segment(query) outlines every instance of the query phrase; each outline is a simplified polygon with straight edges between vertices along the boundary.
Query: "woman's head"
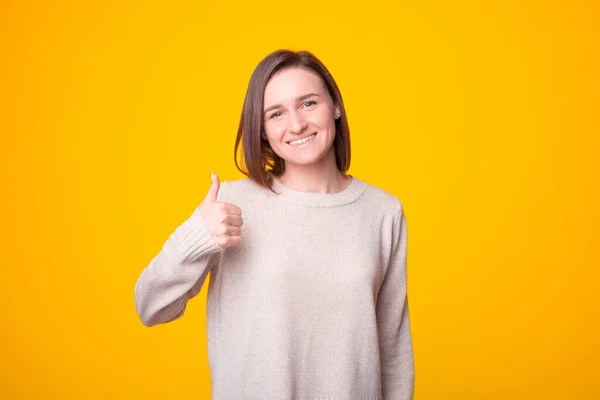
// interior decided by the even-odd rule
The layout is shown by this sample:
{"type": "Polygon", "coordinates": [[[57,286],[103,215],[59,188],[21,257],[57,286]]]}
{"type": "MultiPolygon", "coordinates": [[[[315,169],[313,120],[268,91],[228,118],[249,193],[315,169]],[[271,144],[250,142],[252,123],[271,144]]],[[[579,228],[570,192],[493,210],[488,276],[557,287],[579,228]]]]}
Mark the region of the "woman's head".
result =
{"type": "Polygon", "coordinates": [[[350,141],[348,124],[341,95],[336,83],[326,68],[314,55],[306,51],[295,52],[288,50],[278,50],[270,54],[259,63],[252,75],[247,90],[235,145],[235,162],[238,169],[259,184],[270,188],[272,183],[268,174],[269,170],[275,177],[280,175],[288,168],[319,163],[323,165],[333,162],[339,171],[346,173],[350,164],[350,141]],[[242,147],[242,160],[245,170],[238,163],[237,156],[240,143],[242,147]],[[309,140],[303,143],[297,143],[299,139],[309,140]]]}

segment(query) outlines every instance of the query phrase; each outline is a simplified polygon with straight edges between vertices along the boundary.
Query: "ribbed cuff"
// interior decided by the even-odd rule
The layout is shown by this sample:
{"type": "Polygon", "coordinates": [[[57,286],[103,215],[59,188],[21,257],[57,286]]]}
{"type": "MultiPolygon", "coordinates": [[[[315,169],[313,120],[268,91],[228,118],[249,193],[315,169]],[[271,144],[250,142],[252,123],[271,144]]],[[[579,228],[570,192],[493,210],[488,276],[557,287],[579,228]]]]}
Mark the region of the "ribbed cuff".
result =
{"type": "Polygon", "coordinates": [[[184,258],[194,260],[205,255],[217,252],[223,250],[216,242],[213,237],[208,231],[200,212],[199,208],[196,208],[192,215],[177,228],[172,235],[178,247],[184,258]]]}

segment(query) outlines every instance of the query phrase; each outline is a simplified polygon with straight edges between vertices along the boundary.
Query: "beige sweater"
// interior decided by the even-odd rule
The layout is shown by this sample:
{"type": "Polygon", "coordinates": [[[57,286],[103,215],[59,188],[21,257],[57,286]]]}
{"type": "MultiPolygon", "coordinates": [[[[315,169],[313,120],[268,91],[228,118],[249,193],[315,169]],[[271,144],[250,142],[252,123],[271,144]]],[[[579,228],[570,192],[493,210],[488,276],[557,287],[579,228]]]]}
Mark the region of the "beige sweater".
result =
{"type": "Polygon", "coordinates": [[[197,295],[210,272],[207,302],[207,336],[213,400],[267,399],[322,400],[401,400],[414,398],[414,361],[407,298],[407,233],[405,217],[401,203],[396,197],[353,176],[351,184],[341,193],[327,194],[296,191],[275,180],[276,195],[247,178],[221,183],[218,200],[240,206],[244,220],[241,245],[222,250],[208,232],[198,209],[172,233],[162,249],[142,272],[135,286],[135,305],[142,322],[148,326],[174,321],[184,314],[187,301],[197,295]]]}

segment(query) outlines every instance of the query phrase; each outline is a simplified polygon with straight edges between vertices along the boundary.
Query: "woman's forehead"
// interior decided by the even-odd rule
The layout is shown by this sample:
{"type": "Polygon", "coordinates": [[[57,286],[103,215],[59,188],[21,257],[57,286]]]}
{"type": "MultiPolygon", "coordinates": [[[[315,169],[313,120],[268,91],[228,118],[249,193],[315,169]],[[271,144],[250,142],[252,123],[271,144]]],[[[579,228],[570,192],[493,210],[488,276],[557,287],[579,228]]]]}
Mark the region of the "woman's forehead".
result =
{"type": "Polygon", "coordinates": [[[298,97],[310,93],[315,93],[321,95],[326,91],[322,80],[315,72],[302,68],[290,68],[279,72],[270,79],[266,86],[264,95],[265,101],[270,100],[276,101],[293,100],[298,97]]]}

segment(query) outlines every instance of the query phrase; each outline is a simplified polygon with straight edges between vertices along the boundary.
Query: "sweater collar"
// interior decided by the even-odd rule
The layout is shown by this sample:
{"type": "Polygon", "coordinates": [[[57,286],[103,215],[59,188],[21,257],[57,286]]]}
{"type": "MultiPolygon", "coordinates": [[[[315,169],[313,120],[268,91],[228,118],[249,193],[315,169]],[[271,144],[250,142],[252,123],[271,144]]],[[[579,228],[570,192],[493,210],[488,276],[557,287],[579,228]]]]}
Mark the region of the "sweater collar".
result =
{"type": "Polygon", "coordinates": [[[352,175],[349,175],[352,179],[351,183],[342,191],[337,193],[319,193],[300,191],[291,188],[285,185],[277,178],[272,175],[273,179],[273,190],[281,196],[279,197],[283,200],[297,203],[312,207],[332,207],[345,205],[353,202],[358,199],[367,187],[366,183],[352,175]]]}

